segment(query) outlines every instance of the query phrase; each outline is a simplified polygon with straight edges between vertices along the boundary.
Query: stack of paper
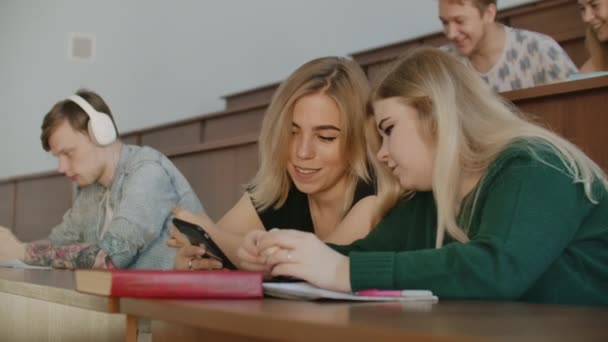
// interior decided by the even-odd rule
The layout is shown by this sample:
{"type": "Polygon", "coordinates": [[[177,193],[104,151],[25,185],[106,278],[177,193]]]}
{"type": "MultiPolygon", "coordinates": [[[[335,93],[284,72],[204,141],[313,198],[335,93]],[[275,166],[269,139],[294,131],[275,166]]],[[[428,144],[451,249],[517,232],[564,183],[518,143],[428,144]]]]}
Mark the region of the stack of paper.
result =
{"type": "Polygon", "coordinates": [[[305,282],[288,282],[284,283],[272,282],[263,282],[264,293],[270,296],[288,299],[311,300],[330,299],[339,300],[362,301],[424,301],[437,302],[438,298],[429,290],[396,290],[398,291],[368,290],[362,291],[358,293],[348,293],[332,291],[319,288],[305,282]]]}

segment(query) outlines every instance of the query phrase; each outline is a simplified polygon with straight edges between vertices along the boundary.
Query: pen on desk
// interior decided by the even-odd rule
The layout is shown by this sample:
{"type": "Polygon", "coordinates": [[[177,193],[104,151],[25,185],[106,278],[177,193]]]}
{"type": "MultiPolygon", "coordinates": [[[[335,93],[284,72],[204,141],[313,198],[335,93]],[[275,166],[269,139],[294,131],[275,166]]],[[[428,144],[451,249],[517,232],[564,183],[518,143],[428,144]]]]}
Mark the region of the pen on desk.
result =
{"type": "Polygon", "coordinates": [[[432,292],[428,290],[387,290],[371,289],[367,289],[356,292],[356,295],[360,296],[377,297],[414,297],[429,296],[433,296],[432,292]]]}

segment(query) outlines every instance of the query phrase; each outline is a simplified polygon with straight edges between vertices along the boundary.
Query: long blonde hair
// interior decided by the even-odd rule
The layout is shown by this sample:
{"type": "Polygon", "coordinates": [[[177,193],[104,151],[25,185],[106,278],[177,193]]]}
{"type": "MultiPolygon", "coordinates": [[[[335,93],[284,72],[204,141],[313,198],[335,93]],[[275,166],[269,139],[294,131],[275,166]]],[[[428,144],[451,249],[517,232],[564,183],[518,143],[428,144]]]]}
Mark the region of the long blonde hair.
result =
{"type": "Polygon", "coordinates": [[[279,208],[284,204],[292,184],[286,168],[289,156],[293,108],[296,101],[304,96],[319,93],[326,95],[333,99],[343,115],[344,129],[344,138],[341,146],[346,160],[348,161],[347,190],[344,200],[343,215],[350,209],[357,184],[361,179],[369,183],[371,179],[368,166],[364,130],[366,99],[369,92],[369,86],[363,71],[356,62],[341,57],[325,57],[310,61],[301,66],[281,84],[273,96],[264,118],[259,139],[259,150],[260,166],[256,175],[248,186],[250,195],[257,210],[263,210],[270,207],[279,208]]]}
{"type": "MultiPolygon", "coordinates": [[[[437,146],[433,172],[433,191],[437,208],[437,249],[443,245],[445,232],[458,241],[466,243],[469,239],[466,233],[468,227],[459,227],[456,220],[460,198],[460,186],[467,175],[482,174],[482,179],[491,163],[511,144],[522,139],[531,140],[548,148],[557,154],[574,182],[582,184],[589,201],[596,202],[592,192],[592,184],[598,179],[608,190],[608,181],[604,172],[576,146],[546,129],[532,123],[510,103],[492,91],[474,72],[451,56],[434,48],[424,47],[411,50],[396,62],[372,92],[370,102],[395,97],[403,97],[418,110],[422,132],[430,132],[437,146]]],[[[533,157],[545,163],[540,155],[531,150],[533,157]]],[[[472,202],[474,211],[478,192],[472,202]]]]}
{"type": "Polygon", "coordinates": [[[599,71],[608,70],[608,42],[602,42],[598,39],[596,34],[590,29],[592,28],[587,27],[586,32],[586,38],[585,43],[591,59],[592,64],[594,67],[595,71],[599,71]]]}

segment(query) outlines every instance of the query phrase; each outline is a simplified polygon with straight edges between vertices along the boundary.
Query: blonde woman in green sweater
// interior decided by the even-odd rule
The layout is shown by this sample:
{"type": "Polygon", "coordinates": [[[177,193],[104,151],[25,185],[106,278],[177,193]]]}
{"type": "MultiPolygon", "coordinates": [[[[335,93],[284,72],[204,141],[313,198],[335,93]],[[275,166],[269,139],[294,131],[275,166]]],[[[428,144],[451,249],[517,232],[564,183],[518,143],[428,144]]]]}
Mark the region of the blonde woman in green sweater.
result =
{"type": "Polygon", "coordinates": [[[529,122],[509,104],[495,94],[472,72],[453,58],[433,48],[421,48],[411,52],[396,62],[372,93],[370,101],[370,124],[376,132],[370,138],[370,147],[385,166],[378,171],[385,203],[393,209],[367,237],[347,246],[327,246],[311,234],[294,231],[274,231],[250,234],[238,252],[244,264],[253,269],[265,269],[273,274],[298,277],[318,286],[339,291],[355,291],[367,288],[394,289],[427,288],[444,298],[527,301],[553,303],[597,305],[608,305],[608,182],[605,173],[579,149],[559,136],[529,122]],[[399,183],[402,197],[388,191],[391,178],[399,183]],[[392,173],[393,178],[384,177],[386,170],[392,173]]]}

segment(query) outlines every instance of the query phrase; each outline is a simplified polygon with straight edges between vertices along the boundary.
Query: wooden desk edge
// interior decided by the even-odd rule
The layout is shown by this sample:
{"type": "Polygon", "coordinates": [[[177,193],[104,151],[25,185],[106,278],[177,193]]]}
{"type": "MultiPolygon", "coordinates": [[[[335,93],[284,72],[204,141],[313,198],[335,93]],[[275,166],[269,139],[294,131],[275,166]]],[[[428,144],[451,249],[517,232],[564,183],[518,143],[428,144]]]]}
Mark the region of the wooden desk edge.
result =
{"type": "MultiPolygon", "coordinates": [[[[416,330],[406,331],[384,326],[354,324],[315,322],[311,321],[286,319],[278,315],[270,317],[253,313],[249,314],[229,312],[215,308],[201,307],[194,307],[182,308],[169,305],[163,306],[163,310],[159,310],[160,300],[152,300],[132,298],[121,298],[120,303],[121,312],[130,317],[144,318],[153,321],[169,323],[179,329],[180,326],[212,332],[259,339],[282,340],[289,336],[289,340],[298,341],[308,341],[313,340],[319,342],[325,341],[348,340],[360,341],[374,339],[386,341],[461,342],[481,342],[490,340],[468,335],[433,335],[416,330]]],[[[277,299],[262,299],[266,301],[277,301],[277,299]]]]}
{"type": "Polygon", "coordinates": [[[32,283],[25,281],[19,281],[0,278],[0,291],[6,293],[60,304],[107,313],[120,313],[120,302],[118,298],[105,297],[87,294],[79,292],[74,289],[64,288],[32,283]]]}
{"type": "Polygon", "coordinates": [[[503,97],[513,102],[523,101],[524,100],[568,93],[574,93],[596,88],[603,88],[608,87],[608,76],[599,76],[580,80],[566,81],[529,88],[520,89],[501,93],[503,97]]]}

